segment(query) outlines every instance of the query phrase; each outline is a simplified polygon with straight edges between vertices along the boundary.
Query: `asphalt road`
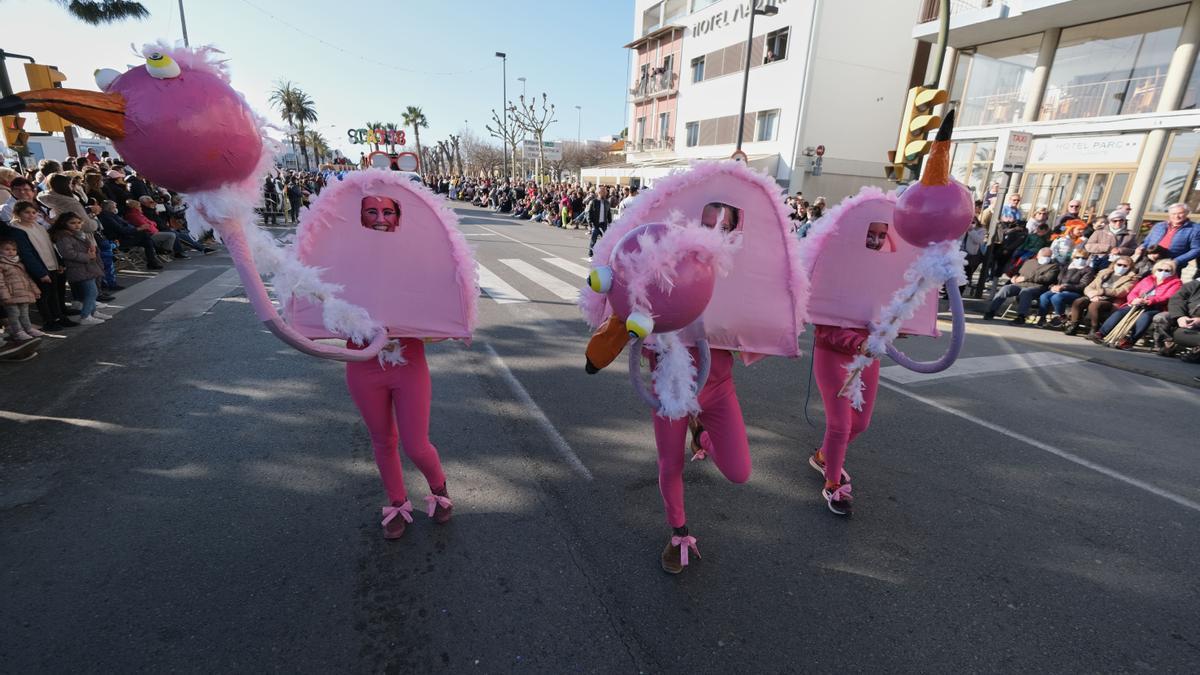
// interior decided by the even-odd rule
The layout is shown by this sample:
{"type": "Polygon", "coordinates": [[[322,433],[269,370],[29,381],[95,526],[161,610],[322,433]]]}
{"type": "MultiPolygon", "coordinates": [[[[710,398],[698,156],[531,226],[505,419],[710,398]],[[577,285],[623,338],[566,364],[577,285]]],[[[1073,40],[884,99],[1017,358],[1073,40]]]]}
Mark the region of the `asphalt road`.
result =
{"type": "MultiPolygon", "coordinates": [[[[650,418],[617,367],[589,377],[582,368],[587,331],[562,285],[577,285],[586,250],[584,235],[460,208],[466,232],[496,296],[480,298],[481,327],[471,348],[447,342],[429,347],[434,384],[432,438],[440,450],[456,506],[453,521],[441,527],[420,516],[401,541],[383,541],[377,521],[383,496],[365,431],[344,388],[342,366],[297,354],[258,327],[223,255],[173,264],[166,274],[131,285],[117,319],[51,343],[36,360],[0,368],[0,672],[264,671],[321,672],[1200,672],[1200,462],[1195,458],[1200,412],[1188,365],[1144,355],[1113,355],[1080,340],[1051,344],[1018,329],[973,323],[962,361],[947,376],[911,381],[889,369],[871,428],[851,448],[847,467],[855,477],[856,515],[842,520],[827,511],[806,457],[820,441],[823,414],[815,387],[806,408],[809,361],[772,359],[734,372],[753,450],[754,474],[746,485],[729,485],[709,463],[690,463],[685,472],[689,521],[703,557],[677,578],[662,573],[657,559],[668,533],[659,499],[650,418]]],[[[939,354],[940,341],[913,339],[903,346],[917,358],[939,354]]],[[[410,494],[426,493],[420,474],[406,462],[410,494]]]]}

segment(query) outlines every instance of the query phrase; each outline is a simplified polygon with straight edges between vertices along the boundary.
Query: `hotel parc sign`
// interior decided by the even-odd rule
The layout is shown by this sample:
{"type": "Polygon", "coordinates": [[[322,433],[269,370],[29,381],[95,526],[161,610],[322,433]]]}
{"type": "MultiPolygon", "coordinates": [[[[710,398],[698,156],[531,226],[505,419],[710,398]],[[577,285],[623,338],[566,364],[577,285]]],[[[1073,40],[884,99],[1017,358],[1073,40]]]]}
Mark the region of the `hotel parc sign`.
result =
{"type": "MultiPolygon", "coordinates": [[[[732,9],[727,8],[695,23],[692,28],[692,36],[700,36],[719,29],[729,27],[750,16],[751,8],[751,2],[743,2],[732,9]]],[[[787,0],[755,0],[754,5],[759,8],[769,4],[780,6],[786,4],[787,0]]]]}
{"type": "Polygon", "coordinates": [[[1104,164],[1137,164],[1146,133],[1096,136],[1085,136],[1050,138],[1038,138],[1033,141],[1028,163],[1032,165],[1081,165],[1104,164]]]}

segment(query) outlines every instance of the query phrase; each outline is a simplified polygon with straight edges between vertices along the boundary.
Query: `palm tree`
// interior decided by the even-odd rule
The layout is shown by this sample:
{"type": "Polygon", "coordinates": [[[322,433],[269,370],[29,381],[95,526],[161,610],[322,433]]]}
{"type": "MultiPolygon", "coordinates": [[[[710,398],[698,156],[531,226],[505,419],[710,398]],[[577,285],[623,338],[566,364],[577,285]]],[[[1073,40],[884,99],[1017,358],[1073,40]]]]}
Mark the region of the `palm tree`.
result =
{"type": "Polygon", "coordinates": [[[405,110],[402,116],[403,123],[407,126],[412,126],[418,157],[424,158],[421,148],[419,133],[419,129],[423,127],[428,128],[427,120],[420,107],[412,106],[408,106],[405,110]]]}
{"type": "MultiPolygon", "coordinates": [[[[394,139],[395,137],[393,133],[389,133],[387,139],[388,143],[388,153],[394,154],[396,150],[394,139]]],[[[400,128],[395,122],[388,122],[382,126],[388,132],[397,132],[400,128]]]]}
{"type": "Polygon", "coordinates": [[[309,170],[305,124],[317,121],[318,117],[315,109],[315,105],[310,96],[301,90],[290,81],[280,81],[268,97],[272,106],[278,108],[282,119],[291,127],[295,126],[298,130],[296,137],[304,163],[305,170],[309,170]]]}
{"type": "Polygon", "coordinates": [[[319,131],[311,130],[306,133],[307,138],[307,142],[312,148],[314,159],[319,166],[329,154],[329,148],[327,139],[319,131]]]}
{"type": "Polygon", "coordinates": [[[110,23],[126,19],[140,19],[148,17],[150,13],[141,3],[129,0],[53,0],[57,4],[65,8],[72,16],[91,25],[110,23]]]}
{"type": "MultiPolygon", "coordinates": [[[[368,131],[373,134],[374,130],[384,127],[382,122],[366,122],[365,125],[368,131]]],[[[376,138],[376,142],[370,144],[373,151],[379,151],[380,142],[378,138],[376,138]]]]}

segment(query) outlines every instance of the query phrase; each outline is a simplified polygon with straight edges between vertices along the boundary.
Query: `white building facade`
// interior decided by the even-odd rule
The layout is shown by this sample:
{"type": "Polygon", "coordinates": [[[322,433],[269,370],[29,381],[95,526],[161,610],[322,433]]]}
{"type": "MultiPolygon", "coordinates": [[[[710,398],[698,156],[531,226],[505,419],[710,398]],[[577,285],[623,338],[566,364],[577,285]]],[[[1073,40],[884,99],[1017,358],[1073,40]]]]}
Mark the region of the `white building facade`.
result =
{"type": "MultiPolygon", "coordinates": [[[[751,166],[772,175],[788,192],[839,199],[866,184],[887,185],[883,171],[886,150],[895,146],[899,116],[912,80],[914,43],[903,27],[912,25],[919,8],[919,0],[756,0],[760,8],[769,2],[779,10],[774,16],[756,15],[750,45],[750,71],[741,144],[751,166]],[[814,150],[824,145],[819,176],[813,173],[814,150]]],[[[625,46],[631,50],[627,161],[619,166],[584,169],[583,180],[613,184],[652,184],[655,178],[685,169],[692,160],[730,158],[736,147],[751,3],[732,0],[636,0],[633,40],[625,46]]]]}
{"type": "MultiPolygon", "coordinates": [[[[1055,219],[1071,200],[1080,200],[1085,219],[1106,213],[1126,201],[1132,206],[1131,226],[1165,219],[1168,205],[1185,201],[1195,213],[1200,207],[1200,72],[1195,61],[1200,37],[1200,0],[952,0],[949,51],[940,81],[957,113],[953,174],[984,198],[990,185],[999,182],[1002,191],[1020,194],[1024,212],[1046,206],[1055,219]],[[1005,173],[994,169],[998,140],[1008,130],[1032,135],[1028,160],[1019,171],[1005,173]]],[[[936,41],[936,1],[924,0],[912,36],[927,45],[936,41]]]]}

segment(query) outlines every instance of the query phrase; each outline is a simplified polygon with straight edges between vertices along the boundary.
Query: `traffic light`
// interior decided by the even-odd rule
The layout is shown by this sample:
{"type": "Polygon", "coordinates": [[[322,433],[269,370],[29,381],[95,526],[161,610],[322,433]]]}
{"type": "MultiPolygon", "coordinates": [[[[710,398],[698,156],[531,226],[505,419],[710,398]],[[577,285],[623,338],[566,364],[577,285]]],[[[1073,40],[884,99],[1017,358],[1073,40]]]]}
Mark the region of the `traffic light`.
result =
{"type": "Polygon", "coordinates": [[[6,144],[14,151],[20,155],[24,154],[27,148],[28,138],[28,133],[24,131],[24,126],[25,120],[19,115],[7,116],[2,118],[6,144]]]}
{"type": "Polygon", "coordinates": [[[929,132],[938,129],[942,119],[932,113],[933,108],[948,101],[949,96],[946,90],[918,86],[911,89],[908,94],[896,149],[888,152],[888,164],[885,168],[885,174],[890,180],[903,181],[907,170],[914,180],[918,177],[922,157],[929,152],[933,142],[926,138],[929,132]]]}
{"type": "MultiPolygon", "coordinates": [[[[53,66],[31,63],[24,64],[30,90],[36,90],[60,87],[62,82],[66,80],[66,76],[53,66]]],[[[55,114],[48,112],[37,112],[39,126],[46,132],[63,132],[70,123],[55,114]]]]}

